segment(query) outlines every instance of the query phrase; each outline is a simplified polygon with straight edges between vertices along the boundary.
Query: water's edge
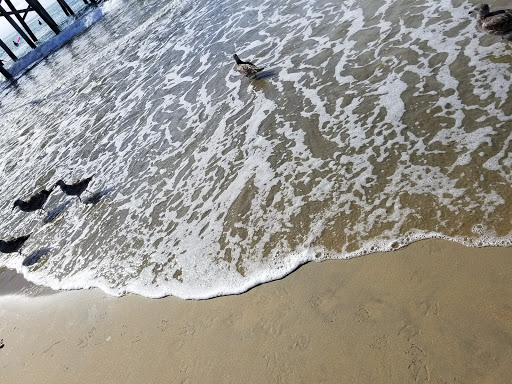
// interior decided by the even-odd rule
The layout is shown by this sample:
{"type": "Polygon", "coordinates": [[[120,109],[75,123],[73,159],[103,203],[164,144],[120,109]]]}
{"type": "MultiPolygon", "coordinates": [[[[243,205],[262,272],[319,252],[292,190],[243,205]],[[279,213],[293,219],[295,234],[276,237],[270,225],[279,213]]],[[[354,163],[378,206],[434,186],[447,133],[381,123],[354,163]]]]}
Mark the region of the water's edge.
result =
{"type": "Polygon", "coordinates": [[[0,296],[11,295],[17,295],[27,297],[35,297],[53,294],[66,291],[79,291],[93,289],[98,289],[108,295],[115,297],[121,297],[131,294],[152,299],[159,299],[167,297],[175,297],[185,300],[205,300],[212,299],[216,297],[242,294],[260,285],[273,282],[284,278],[303,266],[312,262],[316,262],[340,260],[348,260],[352,258],[366,256],[379,253],[393,252],[407,247],[418,242],[425,242],[450,241],[464,246],[470,248],[494,248],[492,247],[505,248],[512,247],[512,244],[505,244],[498,242],[492,242],[478,245],[463,239],[455,239],[440,235],[424,238],[418,238],[408,243],[392,242],[391,249],[383,250],[376,250],[369,252],[359,252],[355,253],[349,257],[327,258],[311,258],[305,261],[290,265],[290,269],[283,273],[274,275],[273,278],[267,280],[259,279],[248,279],[248,283],[240,290],[226,291],[200,297],[192,296],[190,297],[177,295],[172,293],[150,296],[142,294],[136,290],[132,291],[128,290],[121,292],[114,290],[104,286],[92,284],[87,287],[61,288],[61,287],[53,288],[31,280],[34,275],[29,273],[28,268],[18,271],[0,266],[0,296]]]}

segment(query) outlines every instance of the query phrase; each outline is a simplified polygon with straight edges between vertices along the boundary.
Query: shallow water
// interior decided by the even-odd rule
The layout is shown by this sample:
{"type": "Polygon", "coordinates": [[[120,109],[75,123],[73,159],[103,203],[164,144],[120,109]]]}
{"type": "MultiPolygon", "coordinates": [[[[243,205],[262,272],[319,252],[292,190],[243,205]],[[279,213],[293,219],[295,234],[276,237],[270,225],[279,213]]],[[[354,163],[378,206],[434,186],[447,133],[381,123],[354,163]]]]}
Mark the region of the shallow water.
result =
{"type": "Polygon", "coordinates": [[[0,234],[4,236],[34,232],[21,256],[0,255],[0,264],[21,271],[28,279],[58,289],[98,287],[112,294],[133,292],[153,298],[170,294],[185,298],[203,298],[243,291],[256,284],[285,275],[306,261],[350,257],[380,250],[391,250],[422,238],[443,237],[474,246],[495,245],[508,246],[511,242],[511,184],[512,46],[477,31],[468,2],[318,1],[148,1],[110,1],[104,5],[105,18],[2,91],[0,108],[2,135],[0,142],[1,171],[0,234]],[[47,205],[48,215],[11,212],[12,202],[61,179],[68,181],[96,174],[89,188],[96,198],[84,194],[85,205],[55,189],[47,205]],[[233,70],[232,52],[266,67],[260,80],[243,79],[233,70]],[[43,256],[25,266],[24,259],[34,253],[43,256]]]}

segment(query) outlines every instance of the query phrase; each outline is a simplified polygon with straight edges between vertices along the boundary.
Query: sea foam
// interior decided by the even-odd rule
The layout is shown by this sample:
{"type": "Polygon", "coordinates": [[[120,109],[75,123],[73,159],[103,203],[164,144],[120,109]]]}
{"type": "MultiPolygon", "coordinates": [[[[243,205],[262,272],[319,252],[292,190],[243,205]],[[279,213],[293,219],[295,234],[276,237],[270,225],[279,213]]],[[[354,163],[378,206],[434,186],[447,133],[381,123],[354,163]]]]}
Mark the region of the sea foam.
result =
{"type": "Polygon", "coordinates": [[[51,248],[34,265],[23,266],[23,257],[0,256],[0,264],[21,271],[27,279],[57,289],[100,288],[115,296],[130,292],[152,297],[172,295],[194,300],[242,292],[258,284],[282,277],[306,262],[355,257],[379,251],[391,251],[425,238],[444,238],[472,246],[510,246],[512,226],[505,210],[510,205],[510,159],[508,155],[512,63],[504,57],[503,43],[479,36],[474,21],[467,16],[469,2],[415,2],[411,3],[313,0],[241,2],[237,0],[200,2],[151,0],[141,5],[136,1],[124,1],[98,11],[98,22],[18,79],[18,88],[2,90],[1,174],[0,229],[2,234],[34,233],[23,251],[27,258],[42,248],[51,248]],[[79,204],[56,189],[47,204],[48,215],[41,217],[11,211],[12,202],[60,179],[70,180],[95,174],[87,204],[79,204]],[[233,52],[266,68],[262,79],[251,80],[238,76],[231,56],[233,52]]]}

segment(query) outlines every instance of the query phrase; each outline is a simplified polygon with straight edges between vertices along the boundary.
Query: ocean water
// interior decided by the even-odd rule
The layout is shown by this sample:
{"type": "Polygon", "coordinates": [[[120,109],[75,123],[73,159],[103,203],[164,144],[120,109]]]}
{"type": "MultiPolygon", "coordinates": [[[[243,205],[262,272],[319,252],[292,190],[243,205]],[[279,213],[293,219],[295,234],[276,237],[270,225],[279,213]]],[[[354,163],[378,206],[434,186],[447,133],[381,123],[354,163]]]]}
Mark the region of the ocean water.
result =
{"type": "Polygon", "coordinates": [[[424,238],[445,238],[471,246],[511,246],[512,234],[512,91],[512,45],[481,33],[468,13],[472,6],[468,1],[258,0],[248,2],[236,0],[110,0],[101,7],[102,19],[10,84],[3,82],[0,94],[0,236],[32,234],[21,254],[0,255],[0,266],[18,270],[29,280],[56,289],[100,288],[114,296],[130,292],[150,297],[172,296],[197,299],[242,292],[257,284],[279,278],[307,261],[354,257],[378,251],[390,251],[424,238]],[[61,179],[69,181],[95,174],[89,195],[84,194],[85,205],[55,189],[42,215],[12,211],[13,202],[61,179]],[[260,79],[248,80],[234,71],[233,53],[266,67],[260,79]]]}

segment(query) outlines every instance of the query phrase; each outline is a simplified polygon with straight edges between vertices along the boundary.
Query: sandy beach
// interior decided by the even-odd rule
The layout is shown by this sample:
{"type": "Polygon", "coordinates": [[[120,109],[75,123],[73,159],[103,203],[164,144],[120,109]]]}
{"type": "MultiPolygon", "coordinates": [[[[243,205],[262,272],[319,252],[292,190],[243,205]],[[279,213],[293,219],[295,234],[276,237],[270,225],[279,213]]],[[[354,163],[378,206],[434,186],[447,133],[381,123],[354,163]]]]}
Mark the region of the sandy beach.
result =
{"type": "Polygon", "coordinates": [[[98,290],[63,292],[35,297],[8,295],[0,297],[0,337],[4,339],[5,347],[0,350],[0,383],[366,383],[508,383],[512,381],[512,250],[508,248],[469,248],[447,241],[429,240],[419,242],[396,252],[370,255],[354,259],[307,264],[284,279],[259,286],[243,294],[200,301],[186,301],[170,297],[156,300],[130,295],[119,298],[108,296],[98,290]]]}
{"type": "MultiPolygon", "coordinates": [[[[0,24],[1,58],[14,80],[0,83],[0,341],[0,384],[311,384],[512,383],[512,41],[484,33],[479,26],[483,14],[468,1],[200,0],[111,0],[87,5],[81,0],[67,0],[75,15],[67,17],[58,1],[44,0],[49,14],[58,13],[59,34],[31,9],[19,10],[32,30],[35,49],[14,25],[0,24]],[[398,251],[300,265],[308,261],[394,250],[398,251]],[[445,240],[416,240],[442,237],[482,248],[470,248],[445,240]],[[19,254],[9,238],[25,238],[19,254]]],[[[489,5],[492,12],[512,6],[503,0],[489,5]]]]}

